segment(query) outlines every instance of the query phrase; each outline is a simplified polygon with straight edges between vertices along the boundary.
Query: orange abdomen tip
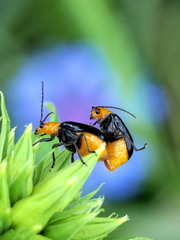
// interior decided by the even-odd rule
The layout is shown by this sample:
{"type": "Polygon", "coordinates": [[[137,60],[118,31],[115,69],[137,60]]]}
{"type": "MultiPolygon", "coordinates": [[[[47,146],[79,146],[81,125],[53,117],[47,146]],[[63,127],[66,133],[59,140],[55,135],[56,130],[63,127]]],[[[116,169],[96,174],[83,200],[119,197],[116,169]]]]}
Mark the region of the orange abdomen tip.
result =
{"type": "Polygon", "coordinates": [[[110,171],[114,171],[114,170],[128,161],[129,157],[128,150],[126,144],[126,142],[124,138],[122,138],[118,140],[113,142],[108,142],[107,145],[107,151],[108,155],[106,160],[104,162],[106,166],[110,171]]]}
{"type": "MultiPolygon", "coordinates": [[[[88,133],[84,133],[86,137],[86,138],[89,148],[90,151],[95,151],[99,148],[100,148],[103,143],[104,145],[104,141],[98,137],[92,134],[88,133]]],[[[86,143],[84,137],[82,137],[81,145],[79,150],[81,155],[81,156],[85,156],[89,153],[87,149],[86,143]]],[[[107,158],[107,154],[106,147],[101,154],[98,160],[99,161],[105,161],[107,158]]]]}

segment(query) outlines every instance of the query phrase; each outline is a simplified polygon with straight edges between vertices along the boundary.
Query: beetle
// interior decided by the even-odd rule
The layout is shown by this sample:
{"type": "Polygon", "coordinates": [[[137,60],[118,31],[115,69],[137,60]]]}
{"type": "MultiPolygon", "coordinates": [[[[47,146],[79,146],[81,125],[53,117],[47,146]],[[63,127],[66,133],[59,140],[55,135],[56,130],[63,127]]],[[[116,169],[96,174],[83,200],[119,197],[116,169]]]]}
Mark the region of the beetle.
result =
{"type": "Polygon", "coordinates": [[[109,106],[98,106],[96,107],[92,107],[91,113],[90,115],[90,119],[97,119],[93,125],[98,124],[100,125],[100,128],[103,133],[105,137],[105,140],[107,144],[107,153],[108,155],[106,161],[105,159],[105,164],[107,168],[111,171],[113,171],[120,166],[125,163],[130,159],[132,155],[134,150],[139,151],[145,149],[147,145],[147,143],[141,148],[137,149],[134,143],[133,139],[128,129],[122,120],[119,116],[108,109],[108,108],[112,108],[120,110],[125,112],[135,117],[134,115],[127,111],[123,109],[115,107],[109,106]]]}
{"type": "MultiPolygon", "coordinates": [[[[40,124],[35,130],[34,134],[42,136],[49,135],[51,137],[41,139],[35,142],[33,146],[41,142],[48,142],[54,140],[56,136],[59,140],[59,142],[53,145],[52,148],[53,149],[62,145],[67,149],[72,152],[71,158],[71,162],[74,162],[74,153],[78,153],[79,157],[83,164],[87,165],[86,164],[81,157],[91,153],[95,153],[95,150],[99,148],[103,144],[105,144],[105,138],[102,132],[98,129],[92,126],[81,123],[68,121],[60,123],[58,122],[49,122],[45,123],[45,122],[49,115],[53,113],[53,112],[48,113],[46,117],[42,121],[43,117],[43,112],[44,90],[44,85],[42,81],[42,92],[41,113],[40,124]]],[[[106,146],[104,150],[97,161],[103,161],[107,158],[106,146]]],[[[55,155],[53,151],[52,156],[53,160],[52,164],[51,169],[53,169],[55,164],[55,155]]]]}

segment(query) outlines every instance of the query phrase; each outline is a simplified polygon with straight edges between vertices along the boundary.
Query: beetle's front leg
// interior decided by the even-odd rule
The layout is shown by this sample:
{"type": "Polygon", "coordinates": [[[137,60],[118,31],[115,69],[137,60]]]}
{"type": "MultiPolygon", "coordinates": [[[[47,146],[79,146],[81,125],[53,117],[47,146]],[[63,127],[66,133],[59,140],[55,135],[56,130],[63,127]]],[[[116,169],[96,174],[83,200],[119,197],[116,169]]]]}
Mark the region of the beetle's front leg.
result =
{"type": "Polygon", "coordinates": [[[54,140],[55,136],[53,133],[50,137],[51,138],[45,138],[41,139],[34,143],[33,143],[32,147],[33,146],[40,142],[48,142],[54,140]]]}

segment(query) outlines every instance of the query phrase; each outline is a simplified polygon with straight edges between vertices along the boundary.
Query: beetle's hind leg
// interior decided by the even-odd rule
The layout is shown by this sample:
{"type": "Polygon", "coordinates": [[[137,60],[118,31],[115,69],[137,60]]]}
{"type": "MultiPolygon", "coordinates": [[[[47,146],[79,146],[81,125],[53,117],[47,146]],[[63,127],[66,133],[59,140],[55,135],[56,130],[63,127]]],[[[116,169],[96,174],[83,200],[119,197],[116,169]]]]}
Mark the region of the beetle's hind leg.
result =
{"type": "Polygon", "coordinates": [[[86,144],[86,148],[89,154],[90,153],[94,153],[97,157],[96,151],[92,151],[89,149],[89,145],[86,137],[84,133],[80,133],[82,134],[78,137],[82,137],[83,136],[86,144]]]}
{"type": "MultiPolygon", "coordinates": [[[[78,148],[77,144],[75,142],[71,141],[67,142],[62,144],[62,145],[66,146],[64,147],[69,146],[73,144],[77,153],[79,157],[79,158],[83,164],[87,166],[87,165],[83,160],[78,148]]],[[[73,157],[74,153],[73,153],[71,158],[71,162],[74,162],[74,155],[73,157]]]]}
{"type": "Polygon", "coordinates": [[[145,143],[143,147],[139,148],[136,148],[136,146],[134,144],[127,136],[123,135],[121,137],[126,139],[130,142],[132,146],[135,151],[140,151],[146,148],[147,147],[147,143],[145,143]]]}
{"type": "Polygon", "coordinates": [[[83,160],[78,148],[76,144],[76,143],[73,142],[74,145],[77,153],[78,153],[80,159],[83,164],[87,166],[87,165],[83,160]]]}
{"type": "Polygon", "coordinates": [[[139,151],[145,149],[147,147],[147,143],[145,143],[143,147],[138,149],[134,146],[136,145],[133,146],[135,150],[135,151],[139,151]]]}
{"type": "MultiPolygon", "coordinates": [[[[143,147],[139,148],[136,148],[136,147],[132,141],[131,140],[131,144],[135,151],[140,151],[146,148],[147,147],[147,143],[145,143],[143,147]]],[[[129,139],[128,138],[128,140],[129,140],[129,139]]]]}

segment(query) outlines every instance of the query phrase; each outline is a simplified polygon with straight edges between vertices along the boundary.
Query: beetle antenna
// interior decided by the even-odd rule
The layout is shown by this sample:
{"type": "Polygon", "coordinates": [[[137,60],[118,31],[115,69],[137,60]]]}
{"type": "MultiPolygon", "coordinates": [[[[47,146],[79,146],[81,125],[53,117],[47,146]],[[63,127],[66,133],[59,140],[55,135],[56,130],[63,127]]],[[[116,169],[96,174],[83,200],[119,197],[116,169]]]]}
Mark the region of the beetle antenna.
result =
{"type": "Polygon", "coordinates": [[[43,115],[43,109],[44,95],[44,83],[42,80],[42,94],[41,107],[41,114],[40,123],[44,122],[42,121],[43,115]]]}
{"type": "Polygon", "coordinates": [[[55,112],[52,112],[48,113],[42,122],[43,123],[44,123],[46,119],[47,119],[49,115],[53,114],[55,112]]]}
{"type": "Polygon", "coordinates": [[[123,109],[117,107],[109,106],[100,106],[98,107],[108,108],[112,108],[117,109],[123,111],[127,113],[135,118],[136,118],[136,116],[129,112],[123,109]]]}

